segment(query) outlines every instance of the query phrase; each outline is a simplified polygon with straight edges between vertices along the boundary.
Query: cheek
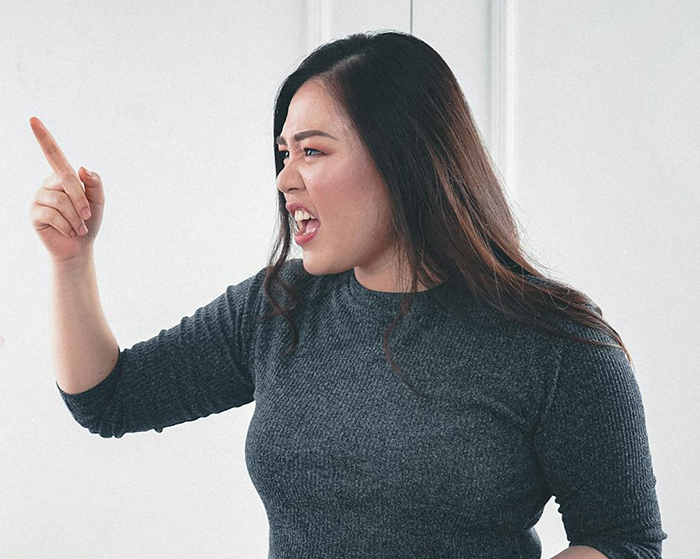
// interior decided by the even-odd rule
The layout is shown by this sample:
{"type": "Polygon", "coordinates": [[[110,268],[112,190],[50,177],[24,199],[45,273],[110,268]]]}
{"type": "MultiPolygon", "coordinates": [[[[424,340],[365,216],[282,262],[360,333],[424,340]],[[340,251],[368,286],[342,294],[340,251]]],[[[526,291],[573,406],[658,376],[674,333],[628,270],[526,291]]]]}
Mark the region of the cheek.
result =
{"type": "Polygon", "coordinates": [[[374,234],[386,228],[387,220],[385,213],[386,202],[379,196],[380,191],[375,178],[364,170],[358,173],[356,165],[339,167],[334,165],[315,172],[313,177],[308,176],[306,182],[310,200],[318,212],[322,223],[327,222],[328,226],[341,234],[354,235],[370,231],[374,234]]]}
{"type": "Polygon", "coordinates": [[[370,202],[359,204],[355,198],[353,205],[350,209],[346,208],[340,223],[340,230],[344,235],[376,241],[383,239],[386,235],[387,227],[388,223],[385,216],[373,205],[370,202]]]}

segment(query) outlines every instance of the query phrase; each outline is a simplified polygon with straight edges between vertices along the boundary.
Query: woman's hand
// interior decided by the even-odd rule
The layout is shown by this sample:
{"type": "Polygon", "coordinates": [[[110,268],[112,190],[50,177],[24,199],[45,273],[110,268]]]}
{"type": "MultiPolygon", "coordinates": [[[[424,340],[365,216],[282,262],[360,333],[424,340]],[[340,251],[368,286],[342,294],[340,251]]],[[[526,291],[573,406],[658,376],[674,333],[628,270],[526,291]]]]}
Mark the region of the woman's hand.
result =
{"type": "Polygon", "coordinates": [[[36,193],[30,209],[30,217],[35,230],[52,258],[57,261],[67,261],[86,255],[91,248],[99,231],[104,212],[105,198],[101,178],[96,173],[88,174],[85,168],[80,168],[81,175],[77,174],[68,161],[52,136],[38,118],[31,117],[30,126],[54,172],[43,181],[40,188],[36,193]],[[91,214],[89,218],[83,217],[82,213],[86,208],[91,214]],[[80,233],[82,225],[87,227],[87,234],[80,233]]]}

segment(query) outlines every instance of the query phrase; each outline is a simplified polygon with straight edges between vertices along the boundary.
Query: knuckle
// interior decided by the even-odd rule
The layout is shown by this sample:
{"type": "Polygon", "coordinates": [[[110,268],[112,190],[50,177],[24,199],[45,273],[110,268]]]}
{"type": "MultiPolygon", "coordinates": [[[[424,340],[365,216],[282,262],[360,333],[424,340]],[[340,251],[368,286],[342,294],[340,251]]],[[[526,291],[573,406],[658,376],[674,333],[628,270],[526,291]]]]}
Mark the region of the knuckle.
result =
{"type": "Polygon", "coordinates": [[[74,175],[70,173],[61,173],[61,181],[64,186],[74,188],[81,188],[81,181],[74,175]]]}
{"type": "Polygon", "coordinates": [[[60,178],[54,173],[55,174],[50,175],[43,180],[41,184],[42,188],[47,189],[49,189],[56,186],[60,182],[60,178]]]}
{"type": "Polygon", "coordinates": [[[61,190],[62,191],[53,191],[52,198],[56,206],[60,206],[62,207],[66,206],[69,202],[69,197],[66,192],[61,190]]]}
{"type": "Polygon", "coordinates": [[[73,214],[73,215],[77,216],[77,212],[75,207],[71,198],[67,193],[61,191],[56,193],[58,198],[57,205],[66,216],[73,214]]]}
{"type": "Polygon", "coordinates": [[[65,205],[66,204],[70,203],[70,198],[69,194],[65,191],[61,190],[62,191],[56,191],[57,196],[60,203],[65,205]]]}
{"type": "Polygon", "coordinates": [[[62,181],[65,186],[73,189],[78,188],[82,189],[82,184],[78,178],[74,175],[65,173],[64,172],[62,181]]]}
{"type": "Polygon", "coordinates": [[[36,209],[35,214],[39,222],[44,223],[49,223],[52,219],[53,214],[55,210],[51,208],[44,206],[38,206],[36,209]]]}

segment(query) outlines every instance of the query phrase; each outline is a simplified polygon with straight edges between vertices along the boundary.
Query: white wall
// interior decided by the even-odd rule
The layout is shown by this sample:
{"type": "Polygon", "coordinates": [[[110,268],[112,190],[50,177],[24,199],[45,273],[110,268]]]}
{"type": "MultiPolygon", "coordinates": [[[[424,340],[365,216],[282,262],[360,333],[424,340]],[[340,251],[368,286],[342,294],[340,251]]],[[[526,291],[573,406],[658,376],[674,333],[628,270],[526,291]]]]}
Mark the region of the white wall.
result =
{"type": "Polygon", "coordinates": [[[49,313],[50,270],[45,249],[31,227],[28,208],[42,180],[52,172],[30,130],[29,117],[38,116],[51,131],[76,170],[82,165],[101,174],[106,192],[105,217],[94,247],[99,287],[104,313],[122,349],[156,334],[264,266],[275,232],[277,195],[273,154],[273,102],[277,88],[302,58],[306,49],[304,3],[250,2],[237,6],[228,2],[107,2],[30,0],[5,8],[0,26],[0,160],[2,259],[0,266],[0,334],[5,340],[0,360],[0,557],[25,558],[163,557],[266,558],[268,533],[266,513],[244,466],[244,440],[254,405],[169,429],[104,440],[74,422],[56,390],[51,357],[49,313]]]}
{"type": "MultiPolygon", "coordinates": [[[[694,534],[698,495],[699,385],[695,351],[700,345],[700,293],[698,289],[700,242],[700,106],[700,4],[694,2],[635,0],[538,1],[414,0],[414,33],[434,47],[455,70],[486,143],[504,177],[530,252],[556,276],[587,293],[598,303],[631,352],[642,394],[663,526],[670,537],[663,543],[665,559],[697,556],[694,534]]],[[[542,558],[551,557],[568,545],[556,502],[551,499],[537,527],[543,546],[542,558]]]]}
{"type": "MultiPolygon", "coordinates": [[[[0,557],[267,557],[266,514],[244,466],[244,439],[255,404],[162,431],[104,440],[76,424],[53,384],[48,310],[50,271],[45,251],[30,225],[28,210],[35,192],[51,171],[29,127],[29,117],[38,115],[51,131],[76,169],[82,165],[101,174],[107,195],[105,219],[94,249],[103,310],[122,349],[152,336],[263,267],[275,233],[276,193],[271,141],[273,100],[278,86],[312,48],[327,40],[366,30],[411,30],[441,53],[460,80],[487,146],[497,161],[532,252],[555,274],[593,297],[631,350],[644,402],[664,529],[664,557],[692,556],[691,522],[698,506],[684,495],[697,494],[698,385],[692,349],[698,347],[698,221],[700,172],[697,92],[700,88],[700,9],[696,3],[635,1],[511,2],[425,0],[345,3],[325,1],[214,3],[168,2],[27,2],[5,5],[0,30],[0,167],[2,251],[0,265],[0,474],[0,557]]],[[[568,545],[555,502],[551,499],[538,526],[545,559],[568,545]]]]}

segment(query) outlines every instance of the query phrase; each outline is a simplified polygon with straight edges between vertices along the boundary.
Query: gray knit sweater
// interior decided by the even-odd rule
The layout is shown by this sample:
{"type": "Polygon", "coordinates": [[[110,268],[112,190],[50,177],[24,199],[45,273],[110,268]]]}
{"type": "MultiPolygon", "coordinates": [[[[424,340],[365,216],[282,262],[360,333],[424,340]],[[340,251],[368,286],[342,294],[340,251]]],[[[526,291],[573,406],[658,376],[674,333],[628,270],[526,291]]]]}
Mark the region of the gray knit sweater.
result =
{"type": "MultiPolygon", "coordinates": [[[[237,284],[166,331],[121,351],[115,368],[98,386],[74,396],[57,389],[76,421],[92,433],[110,437],[171,426],[256,402],[245,444],[246,467],[268,513],[270,559],[386,558],[417,559],[540,559],[541,543],[534,527],[551,497],[555,496],[570,544],[592,546],[611,559],[660,558],[664,539],[640,390],[623,351],[570,341],[513,322],[467,293],[460,293],[448,282],[418,294],[412,310],[398,325],[390,340],[391,357],[425,397],[416,396],[394,373],[384,355],[381,336],[399,309],[401,294],[368,290],[357,281],[353,269],[335,275],[313,276],[305,272],[301,258],[287,261],[280,276],[298,287],[303,298],[292,314],[299,333],[297,351],[283,356],[292,339],[286,320],[278,316],[266,322],[255,319],[273,310],[262,291],[265,269],[237,284]]],[[[568,320],[563,327],[599,340],[613,340],[568,320]]],[[[275,287],[277,298],[287,302],[286,294],[275,287]]]]}

